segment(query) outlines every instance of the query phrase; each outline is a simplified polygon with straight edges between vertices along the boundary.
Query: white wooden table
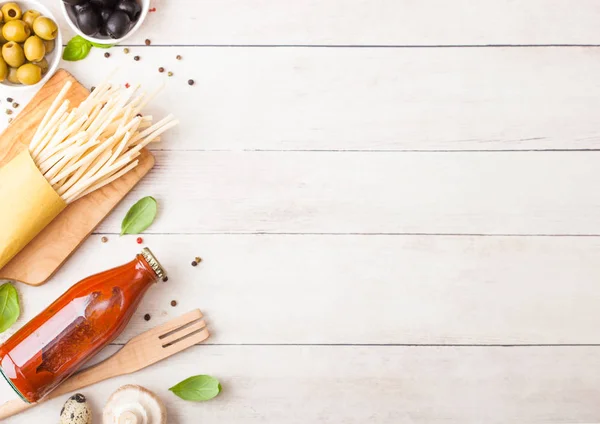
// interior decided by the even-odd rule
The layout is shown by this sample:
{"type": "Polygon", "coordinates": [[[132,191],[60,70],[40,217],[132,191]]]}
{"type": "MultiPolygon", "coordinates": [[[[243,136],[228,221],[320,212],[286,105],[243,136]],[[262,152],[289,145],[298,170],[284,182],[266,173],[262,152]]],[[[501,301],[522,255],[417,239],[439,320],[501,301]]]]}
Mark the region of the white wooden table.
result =
{"type": "MultiPolygon", "coordinates": [[[[114,47],[108,60],[98,48],[84,61],[63,65],[89,87],[117,66],[117,81],[167,85],[150,108],[157,117],[171,111],[183,122],[154,148],[158,165],[48,284],[38,288],[19,286],[25,312],[16,329],[78,279],[127,261],[140,249],[133,236],[118,237],[120,222],[130,204],[147,194],[160,201],[160,217],[143,237],[171,273],[169,281],[153,288],[110,353],[138,333],[198,306],[205,312],[213,335],[208,342],[137,374],[103,383],[84,391],[98,413],[110,393],[125,383],[139,383],[159,393],[168,404],[171,424],[222,423],[600,423],[600,152],[600,3],[594,0],[371,0],[296,0],[153,0],[157,10],[129,44],[130,55],[114,47]],[[221,379],[224,389],[218,399],[200,404],[187,403],[168,393],[168,387],[193,374],[211,374],[221,379]],[[160,65],[175,73],[171,78],[157,72],[160,65]],[[205,259],[199,267],[189,266],[195,255],[205,259]]],[[[12,419],[11,424],[56,422],[63,398],[12,419]]],[[[62,22],[66,40],[72,35],[62,22]]]]}

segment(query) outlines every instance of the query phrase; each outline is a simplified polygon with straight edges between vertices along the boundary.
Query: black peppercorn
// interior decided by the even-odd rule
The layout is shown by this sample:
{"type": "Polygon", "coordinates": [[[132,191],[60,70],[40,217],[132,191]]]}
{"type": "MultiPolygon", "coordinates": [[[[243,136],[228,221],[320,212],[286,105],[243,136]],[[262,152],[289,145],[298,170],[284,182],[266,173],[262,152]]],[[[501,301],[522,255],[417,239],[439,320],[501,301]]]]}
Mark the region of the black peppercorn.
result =
{"type": "Polygon", "coordinates": [[[135,56],[134,59],[135,61],[139,61],[140,60],[140,56],[135,56]]]}
{"type": "Polygon", "coordinates": [[[191,265],[194,267],[196,267],[198,264],[195,260],[191,262],[191,265]]]}
{"type": "Polygon", "coordinates": [[[177,60],[181,60],[182,58],[182,56],[181,55],[177,55],[176,58],[177,60]]]}
{"type": "Polygon", "coordinates": [[[160,73],[163,73],[165,71],[164,67],[159,67],[159,69],[158,69],[160,73]]]}
{"type": "Polygon", "coordinates": [[[109,58],[110,57],[110,53],[106,52],[104,55],[105,58],[109,58]]]}
{"type": "Polygon", "coordinates": [[[173,300],[171,302],[171,306],[173,307],[177,306],[177,301],[173,300]]]}
{"type": "Polygon", "coordinates": [[[190,79],[189,78],[188,83],[191,87],[192,86],[195,84],[194,80],[190,79]]]}
{"type": "Polygon", "coordinates": [[[13,101],[13,99],[9,97],[7,98],[7,102],[12,103],[13,101]]]}
{"type": "Polygon", "coordinates": [[[163,282],[167,282],[168,280],[168,276],[164,276],[162,280],[163,282]]]}
{"type": "Polygon", "coordinates": [[[151,40],[147,39],[145,41],[146,46],[152,45],[151,44],[151,40]]]}
{"type": "Polygon", "coordinates": [[[144,317],[145,320],[148,321],[152,318],[151,317],[150,314],[145,314],[144,317]]]}

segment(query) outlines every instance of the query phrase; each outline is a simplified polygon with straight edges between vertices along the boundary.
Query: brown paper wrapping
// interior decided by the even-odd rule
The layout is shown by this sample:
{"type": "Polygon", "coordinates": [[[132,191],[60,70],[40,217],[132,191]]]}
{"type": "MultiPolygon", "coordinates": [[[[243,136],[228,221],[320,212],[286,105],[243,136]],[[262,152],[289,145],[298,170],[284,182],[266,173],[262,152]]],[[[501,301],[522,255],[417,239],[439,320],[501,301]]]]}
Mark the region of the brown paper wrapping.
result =
{"type": "Polygon", "coordinates": [[[5,265],[58,215],[67,205],[54,190],[37,168],[28,151],[24,150],[0,169],[0,269],[5,265]]]}

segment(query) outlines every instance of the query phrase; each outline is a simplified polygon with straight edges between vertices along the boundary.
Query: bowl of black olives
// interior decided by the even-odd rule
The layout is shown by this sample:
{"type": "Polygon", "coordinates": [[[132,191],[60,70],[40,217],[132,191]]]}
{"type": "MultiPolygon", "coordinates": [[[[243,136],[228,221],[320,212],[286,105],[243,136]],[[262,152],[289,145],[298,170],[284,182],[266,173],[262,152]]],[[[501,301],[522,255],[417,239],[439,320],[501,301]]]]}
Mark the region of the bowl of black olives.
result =
{"type": "Polygon", "coordinates": [[[52,14],[40,1],[30,0],[21,0],[14,2],[0,2],[0,84],[4,87],[9,87],[15,89],[42,84],[49,79],[58,67],[61,57],[62,41],[56,18],[52,14]]]}
{"type": "Polygon", "coordinates": [[[69,24],[75,32],[89,41],[102,44],[117,44],[128,38],[138,30],[148,13],[150,0],[61,0],[63,11],[69,24]]]}

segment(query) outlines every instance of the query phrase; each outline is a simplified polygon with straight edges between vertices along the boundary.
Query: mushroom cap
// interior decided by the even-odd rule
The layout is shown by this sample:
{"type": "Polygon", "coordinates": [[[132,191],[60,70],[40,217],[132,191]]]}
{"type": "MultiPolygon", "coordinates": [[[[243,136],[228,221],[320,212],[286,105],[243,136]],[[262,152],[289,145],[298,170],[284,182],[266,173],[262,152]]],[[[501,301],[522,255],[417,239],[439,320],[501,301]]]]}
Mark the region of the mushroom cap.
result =
{"type": "Polygon", "coordinates": [[[157,395],[143,387],[136,385],[125,385],[112,394],[104,408],[103,413],[103,424],[166,424],[167,415],[165,406],[161,400],[157,395]]]}

